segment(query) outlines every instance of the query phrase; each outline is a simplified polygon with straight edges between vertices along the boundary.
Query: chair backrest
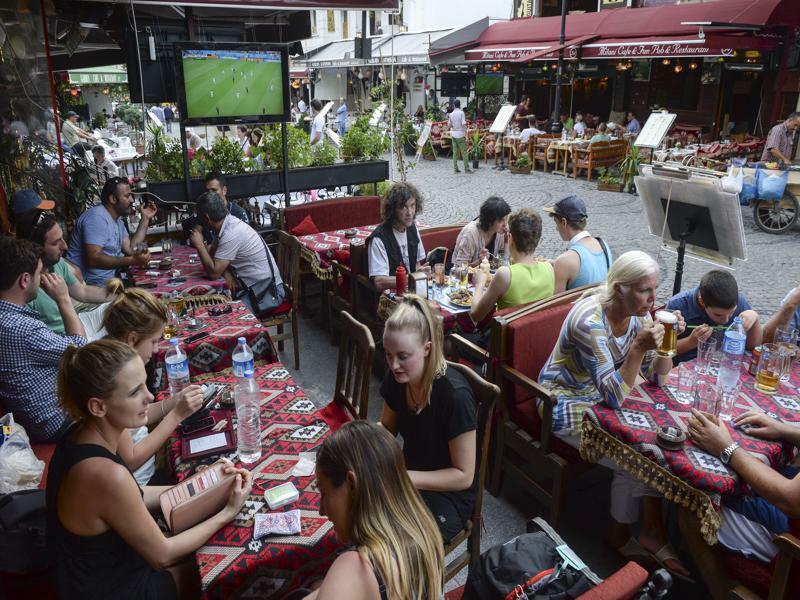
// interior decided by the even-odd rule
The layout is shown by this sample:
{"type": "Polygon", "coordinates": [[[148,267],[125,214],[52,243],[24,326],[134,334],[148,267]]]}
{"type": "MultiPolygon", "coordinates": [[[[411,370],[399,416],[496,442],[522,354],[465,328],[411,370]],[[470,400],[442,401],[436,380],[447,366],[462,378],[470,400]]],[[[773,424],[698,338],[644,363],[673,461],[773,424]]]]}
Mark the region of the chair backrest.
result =
{"type": "Polygon", "coordinates": [[[444,247],[449,249],[452,255],[456,241],[460,232],[465,224],[458,224],[456,225],[450,225],[428,228],[419,230],[421,240],[426,252],[438,247],[444,247]]]}
{"type": "Polygon", "coordinates": [[[307,216],[311,217],[320,232],[370,225],[381,223],[381,196],[357,196],[351,197],[318,200],[286,208],[281,211],[279,219],[283,230],[290,231],[295,227],[307,216]]]}
{"type": "Polygon", "coordinates": [[[290,291],[291,305],[296,306],[299,301],[299,291],[300,269],[299,265],[300,251],[300,247],[298,239],[284,231],[277,230],[277,235],[279,247],[276,262],[285,287],[290,291]]]}
{"type": "Polygon", "coordinates": [[[340,316],[341,333],[334,396],[334,401],[341,406],[355,419],[367,419],[370,380],[372,363],[375,350],[375,344],[369,328],[355,320],[348,311],[341,311],[340,316]]]}

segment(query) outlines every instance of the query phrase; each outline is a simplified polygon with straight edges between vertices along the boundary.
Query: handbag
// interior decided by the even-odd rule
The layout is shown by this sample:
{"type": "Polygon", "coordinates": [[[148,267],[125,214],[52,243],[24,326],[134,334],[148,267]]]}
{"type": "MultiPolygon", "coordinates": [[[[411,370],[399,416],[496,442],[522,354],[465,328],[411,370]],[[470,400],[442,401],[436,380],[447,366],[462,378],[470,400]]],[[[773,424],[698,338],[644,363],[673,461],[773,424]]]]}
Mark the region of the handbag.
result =
{"type": "Polygon", "coordinates": [[[240,292],[235,296],[237,299],[247,295],[254,313],[256,317],[261,318],[268,316],[284,302],[286,298],[286,290],[282,284],[279,286],[276,281],[269,250],[264,239],[259,236],[264,246],[268,265],[270,272],[270,278],[257,282],[251,286],[247,286],[232,267],[231,270],[239,288],[240,292]]]}

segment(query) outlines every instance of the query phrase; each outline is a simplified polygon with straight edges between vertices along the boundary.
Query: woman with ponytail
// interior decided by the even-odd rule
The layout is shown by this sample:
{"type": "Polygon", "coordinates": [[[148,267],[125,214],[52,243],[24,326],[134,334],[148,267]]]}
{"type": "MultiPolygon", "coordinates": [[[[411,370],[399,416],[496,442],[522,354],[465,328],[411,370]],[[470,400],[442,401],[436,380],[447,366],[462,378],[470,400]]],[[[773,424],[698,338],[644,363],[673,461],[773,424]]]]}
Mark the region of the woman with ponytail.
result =
{"type": "Polygon", "coordinates": [[[445,542],[453,538],[463,527],[473,508],[477,481],[475,474],[477,461],[476,434],[477,429],[475,400],[471,387],[459,373],[448,369],[443,352],[443,334],[440,322],[433,316],[426,300],[408,293],[386,322],[383,343],[389,370],[381,386],[381,394],[385,401],[380,423],[394,435],[401,434],[404,441],[403,452],[410,479],[433,515],[445,542]]]}
{"type": "Polygon", "coordinates": [[[316,468],[317,484],[322,495],[320,513],[332,520],[338,539],[355,547],[336,558],[318,590],[304,598],[316,600],[407,600],[437,600],[441,597],[444,562],[442,541],[438,528],[410,478],[399,446],[384,427],[361,420],[347,423],[325,440],[318,453],[316,468]]]}
{"type": "Polygon", "coordinates": [[[64,409],[76,421],[59,441],[50,464],[46,489],[47,501],[47,535],[53,552],[58,594],[60,599],[166,599],[199,597],[201,589],[193,552],[239,513],[251,489],[252,477],[248,471],[227,466],[226,472],[236,473],[235,482],[226,506],[204,521],[176,535],[165,537],[150,512],[160,509],[159,496],[169,487],[157,486],[139,487],[119,453],[121,441],[130,429],[142,426],[147,422],[148,405],[153,399],[145,384],[146,375],[141,359],[133,348],[121,341],[102,339],[81,348],[70,346],[61,357],[57,381],[58,396],[64,409]]]}
{"type": "MultiPolygon", "coordinates": [[[[118,452],[141,486],[149,483],[155,474],[155,455],[180,423],[202,407],[202,393],[199,386],[191,385],[184,389],[177,396],[149,404],[147,408],[147,423],[123,435],[118,452]],[[150,432],[147,427],[155,425],[154,429],[150,432]]],[[[108,337],[128,344],[135,350],[147,368],[163,332],[168,316],[166,308],[154,295],[140,288],[128,288],[111,303],[105,312],[103,325],[108,337]]]]}

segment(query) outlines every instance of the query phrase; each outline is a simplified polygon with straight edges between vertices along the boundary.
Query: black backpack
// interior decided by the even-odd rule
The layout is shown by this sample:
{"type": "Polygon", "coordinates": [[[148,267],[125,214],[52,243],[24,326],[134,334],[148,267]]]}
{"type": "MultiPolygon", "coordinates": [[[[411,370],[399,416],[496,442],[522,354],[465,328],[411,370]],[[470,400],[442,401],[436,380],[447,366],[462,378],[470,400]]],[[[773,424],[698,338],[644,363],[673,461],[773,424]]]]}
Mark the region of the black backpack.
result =
{"type": "Polygon", "coordinates": [[[462,600],[503,600],[507,598],[526,598],[530,600],[567,600],[576,598],[602,581],[587,567],[578,570],[562,557],[557,548],[566,546],[563,540],[544,520],[536,518],[528,526],[530,532],[532,528],[540,530],[519,536],[503,544],[493,547],[482,554],[477,566],[470,570],[462,600]]]}
{"type": "Polygon", "coordinates": [[[24,574],[40,572],[52,565],[52,561],[47,549],[46,532],[46,503],[44,490],[36,489],[21,491],[0,495],[0,573],[24,574]]]}

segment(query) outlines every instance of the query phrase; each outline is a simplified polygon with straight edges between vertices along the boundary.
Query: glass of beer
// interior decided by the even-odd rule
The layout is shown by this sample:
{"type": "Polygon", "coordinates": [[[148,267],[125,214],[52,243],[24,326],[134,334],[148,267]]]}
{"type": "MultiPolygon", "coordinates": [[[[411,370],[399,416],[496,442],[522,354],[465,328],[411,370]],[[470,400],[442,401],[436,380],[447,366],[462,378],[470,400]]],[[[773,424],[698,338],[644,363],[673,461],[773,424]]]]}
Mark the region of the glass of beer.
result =
{"type": "Polygon", "coordinates": [[[459,281],[461,289],[467,290],[468,287],[469,273],[469,267],[467,263],[462,263],[459,267],[459,281]]]}
{"type": "Polygon", "coordinates": [[[676,354],[677,338],[677,328],[678,320],[676,315],[668,311],[663,310],[655,312],[655,320],[664,326],[664,336],[657,352],[659,356],[667,357],[671,357],[676,354]]]}
{"type": "Polygon", "coordinates": [[[758,367],[756,373],[756,382],[755,387],[759,390],[766,393],[771,394],[776,392],[779,386],[781,376],[785,361],[788,360],[788,353],[776,344],[762,344],[761,354],[758,367]]]}
{"type": "Polygon", "coordinates": [[[185,309],[185,299],[182,295],[178,295],[173,297],[169,300],[169,304],[173,307],[179,318],[184,313],[185,309]]]}

